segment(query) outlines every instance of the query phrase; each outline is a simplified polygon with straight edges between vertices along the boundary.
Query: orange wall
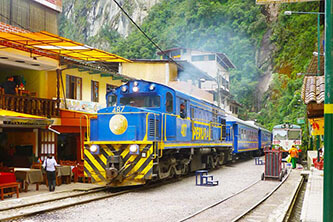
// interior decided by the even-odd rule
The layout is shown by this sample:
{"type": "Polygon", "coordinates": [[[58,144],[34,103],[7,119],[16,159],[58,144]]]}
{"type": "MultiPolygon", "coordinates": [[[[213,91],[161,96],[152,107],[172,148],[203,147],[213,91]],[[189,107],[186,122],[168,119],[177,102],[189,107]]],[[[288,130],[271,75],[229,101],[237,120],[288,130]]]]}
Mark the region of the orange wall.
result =
{"type": "Polygon", "coordinates": [[[8,144],[13,144],[15,148],[16,145],[33,145],[33,151],[35,155],[36,141],[36,133],[34,132],[8,132],[8,144]]]}

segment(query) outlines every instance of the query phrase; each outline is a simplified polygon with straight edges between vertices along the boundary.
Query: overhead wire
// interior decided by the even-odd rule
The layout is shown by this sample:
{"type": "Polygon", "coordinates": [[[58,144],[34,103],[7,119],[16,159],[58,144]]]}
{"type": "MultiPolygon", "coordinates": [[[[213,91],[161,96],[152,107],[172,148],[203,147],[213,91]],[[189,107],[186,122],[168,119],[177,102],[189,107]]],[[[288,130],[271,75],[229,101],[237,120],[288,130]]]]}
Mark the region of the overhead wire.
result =
{"type": "Polygon", "coordinates": [[[113,0],[115,3],[120,9],[128,18],[136,27],[154,46],[159,50],[162,54],[167,56],[169,60],[170,60],[176,64],[180,67],[183,67],[179,64],[168,55],[157,45],[158,44],[154,42],[140,27],[130,16],[116,0],[113,0]]]}

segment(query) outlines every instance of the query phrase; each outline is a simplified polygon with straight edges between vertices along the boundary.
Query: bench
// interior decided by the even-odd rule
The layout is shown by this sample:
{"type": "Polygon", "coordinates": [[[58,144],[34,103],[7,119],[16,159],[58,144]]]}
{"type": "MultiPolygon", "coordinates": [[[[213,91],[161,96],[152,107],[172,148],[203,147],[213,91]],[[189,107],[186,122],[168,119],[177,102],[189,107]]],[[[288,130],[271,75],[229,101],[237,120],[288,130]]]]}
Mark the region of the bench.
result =
{"type": "Polygon", "coordinates": [[[0,184],[0,188],[1,200],[4,200],[4,195],[11,195],[16,193],[18,199],[19,197],[19,184],[21,183],[16,182],[12,182],[10,183],[6,183],[0,184]],[[14,189],[14,190],[12,189],[13,187],[14,189]]]}

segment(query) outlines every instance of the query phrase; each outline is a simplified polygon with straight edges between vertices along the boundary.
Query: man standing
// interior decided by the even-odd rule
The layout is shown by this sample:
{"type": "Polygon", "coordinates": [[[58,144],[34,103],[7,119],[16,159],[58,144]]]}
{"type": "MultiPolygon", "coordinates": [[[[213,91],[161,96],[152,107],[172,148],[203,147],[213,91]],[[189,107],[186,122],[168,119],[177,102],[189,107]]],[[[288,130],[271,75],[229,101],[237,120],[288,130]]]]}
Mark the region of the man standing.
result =
{"type": "Polygon", "coordinates": [[[296,147],[294,146],[296,145],[292,145],[292,147],[289,151],[291,159],[292,164],[292,168],[295,169],[296,167],[296,163],[298,156],[298,151],[296,147]]]}
{"type": "Polygon", "coordinates": [[[43,166],[47,174],[48,183],[50,192],[55,190],[56,182],[56,166],[58,165],[55,159],[50,155],[48,155],[47,159],[44,160],[43,166]]]}

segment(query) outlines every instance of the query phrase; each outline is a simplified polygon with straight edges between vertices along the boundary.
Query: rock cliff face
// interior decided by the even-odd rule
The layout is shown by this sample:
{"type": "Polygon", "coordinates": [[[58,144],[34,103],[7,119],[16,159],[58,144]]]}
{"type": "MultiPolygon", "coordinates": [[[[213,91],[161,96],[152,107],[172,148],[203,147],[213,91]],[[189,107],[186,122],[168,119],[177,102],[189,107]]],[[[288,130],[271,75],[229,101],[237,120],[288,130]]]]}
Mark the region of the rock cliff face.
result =
{"type": "MultiPolygon", "coordinates": [[[[123,36],[127,36],[131,31],[133,27],[130,21],[113,1],[114,0],[63,0],[63,15],[69,24],[80,30],[82,35],[84,36],[84,40],[97,36],[103,28],[109,30],[114,30],[123,36]]],[[[134,21],[140,24],[147,15],[152,6],[153,6],[161,0],[117,0],[118,3],[124,8],[134,21]]]]}
{"type": "MultiPolygon", "coordinates": [[[[272,34],[272,30],[268,29],[264,35],[259,48],[256,53],[256,63],[258,68],[262,70],[263,74],[259,80],[257,90],[257,105],[256,109],[259,110],[261,109],[262,99],[263,95],[269,88],[270,84],[272,80],[272,75],[274,71],[273,68],[273,58],[274,52],[276,48],[274,44],[271,42],[270,38],[272,34]]],[[[271,23],[276,21],[278,14],[279,6],[275,4],[268,4],[265,9],[266,14],[267,22],[271,23]]]]}

